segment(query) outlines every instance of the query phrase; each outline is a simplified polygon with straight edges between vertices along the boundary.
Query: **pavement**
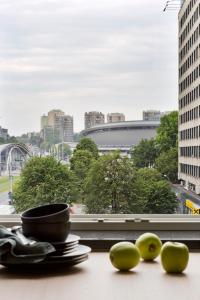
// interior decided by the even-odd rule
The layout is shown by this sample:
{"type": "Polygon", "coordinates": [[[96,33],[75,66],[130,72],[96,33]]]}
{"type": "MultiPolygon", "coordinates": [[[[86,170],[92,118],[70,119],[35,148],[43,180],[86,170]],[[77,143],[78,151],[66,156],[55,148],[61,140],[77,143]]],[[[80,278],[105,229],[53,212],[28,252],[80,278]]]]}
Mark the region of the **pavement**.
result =
{"type": "Polygon", "coordinates": [[[2,192],[4,193],[0,193],[0,205],[7,205],[9,201],[8,194],[8,192],[2,192]]]}

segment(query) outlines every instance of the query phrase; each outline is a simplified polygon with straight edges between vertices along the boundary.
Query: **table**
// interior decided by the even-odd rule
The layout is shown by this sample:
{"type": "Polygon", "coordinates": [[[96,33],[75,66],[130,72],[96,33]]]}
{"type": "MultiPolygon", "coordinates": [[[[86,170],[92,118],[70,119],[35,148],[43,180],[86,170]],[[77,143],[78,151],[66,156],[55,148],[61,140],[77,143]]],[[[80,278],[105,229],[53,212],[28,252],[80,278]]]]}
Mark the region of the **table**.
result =
{"type": "Polygon", "coordinates": [[[168,275],[162,269],[158,258],[154,263],[141,262],[133,271],[125,273],[118,272],[111,264],[108,257],[108,253],[91,253],[88,261],[86,261],[68,270],[61,271],[43,272],[39,274],[16,273],[12,273],[0,265],[0,296],[2,300],[87,300],[144,300],[158,300],[162,299],[173,300],[200,300],[200,253],[190,253],[190,259],[188,267],[183,275],[168,275]]]}

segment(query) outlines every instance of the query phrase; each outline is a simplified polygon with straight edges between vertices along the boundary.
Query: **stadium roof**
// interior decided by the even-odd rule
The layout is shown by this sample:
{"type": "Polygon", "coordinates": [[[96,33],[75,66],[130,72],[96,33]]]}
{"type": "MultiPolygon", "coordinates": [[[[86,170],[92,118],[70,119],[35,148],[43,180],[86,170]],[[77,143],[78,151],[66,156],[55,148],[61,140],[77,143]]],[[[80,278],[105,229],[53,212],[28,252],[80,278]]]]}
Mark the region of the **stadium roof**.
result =
{"type": "Polygon", "coordinates": [[[110,123],[106,123],[94,126],[85,130],[84,130],[81,132],[82,134],[94,131],[102,130],[107,129],[114,129],[131,128],[144,128],[142,127],[148,128],[152,127],[156,128],[160,126],[160,121],[151,121],[138,120],[134,121],[129,121],[110,123]]]}

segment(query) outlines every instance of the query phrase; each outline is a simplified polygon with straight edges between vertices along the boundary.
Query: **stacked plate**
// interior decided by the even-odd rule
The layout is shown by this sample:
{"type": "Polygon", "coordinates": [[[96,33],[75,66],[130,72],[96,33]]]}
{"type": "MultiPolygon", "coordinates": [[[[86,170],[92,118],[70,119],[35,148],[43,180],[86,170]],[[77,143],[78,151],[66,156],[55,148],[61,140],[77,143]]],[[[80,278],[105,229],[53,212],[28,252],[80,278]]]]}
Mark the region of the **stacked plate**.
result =
{"type": "Polygon", "coordinates": [[[68,238],[64,242],[60,242],[52,243],[56,250],[55,252],[49,254],[44,261],[43,261],[39,264],[54,264],[71,265],[75,265],[84,261],[88,259],[88,253],[92,250],[89,247],[82,245],[79,244],[80,237],[75,235],[69,234],[68,238]]]}
{"type": "Polygon", "coordinates": [[[20,262],[20,260],[16,260],[16,262],[2,261],[1,260],[1,264],[7,267],[16,268],[18,269],[20,265],[20,267],[31,270],[32,269],[36,269],[40,267],[50,268],[55,267],[68,267],[76,265],[88,259],[88,253],[92,250],[89,247],[82,245],[79,244],[80,237],[75,235],[70,234],[64,242],[52,242],[51,244],[54,246],[55,250],[54,252],[47,254],[47,256],[42,260],[38,262],[30,263],[28,263],[20,262]]]}

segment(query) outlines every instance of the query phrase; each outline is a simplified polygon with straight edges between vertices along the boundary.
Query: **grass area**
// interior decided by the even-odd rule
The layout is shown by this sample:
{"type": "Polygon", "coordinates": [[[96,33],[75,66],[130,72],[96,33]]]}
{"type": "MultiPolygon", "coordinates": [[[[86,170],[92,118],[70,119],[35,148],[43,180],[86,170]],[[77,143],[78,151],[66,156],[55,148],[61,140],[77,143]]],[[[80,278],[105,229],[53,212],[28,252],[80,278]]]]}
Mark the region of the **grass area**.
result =
{"type": "MultiPolygon", "coordinates": [[[[0,193],[2,193],[8,191],[9,191],[10,184],[9,181],[9,177],[7,176],[4,176],[0,177],[0,193]]],[[[13,176],[13,183],[17,180],[18,176],[13,176]]]]}

